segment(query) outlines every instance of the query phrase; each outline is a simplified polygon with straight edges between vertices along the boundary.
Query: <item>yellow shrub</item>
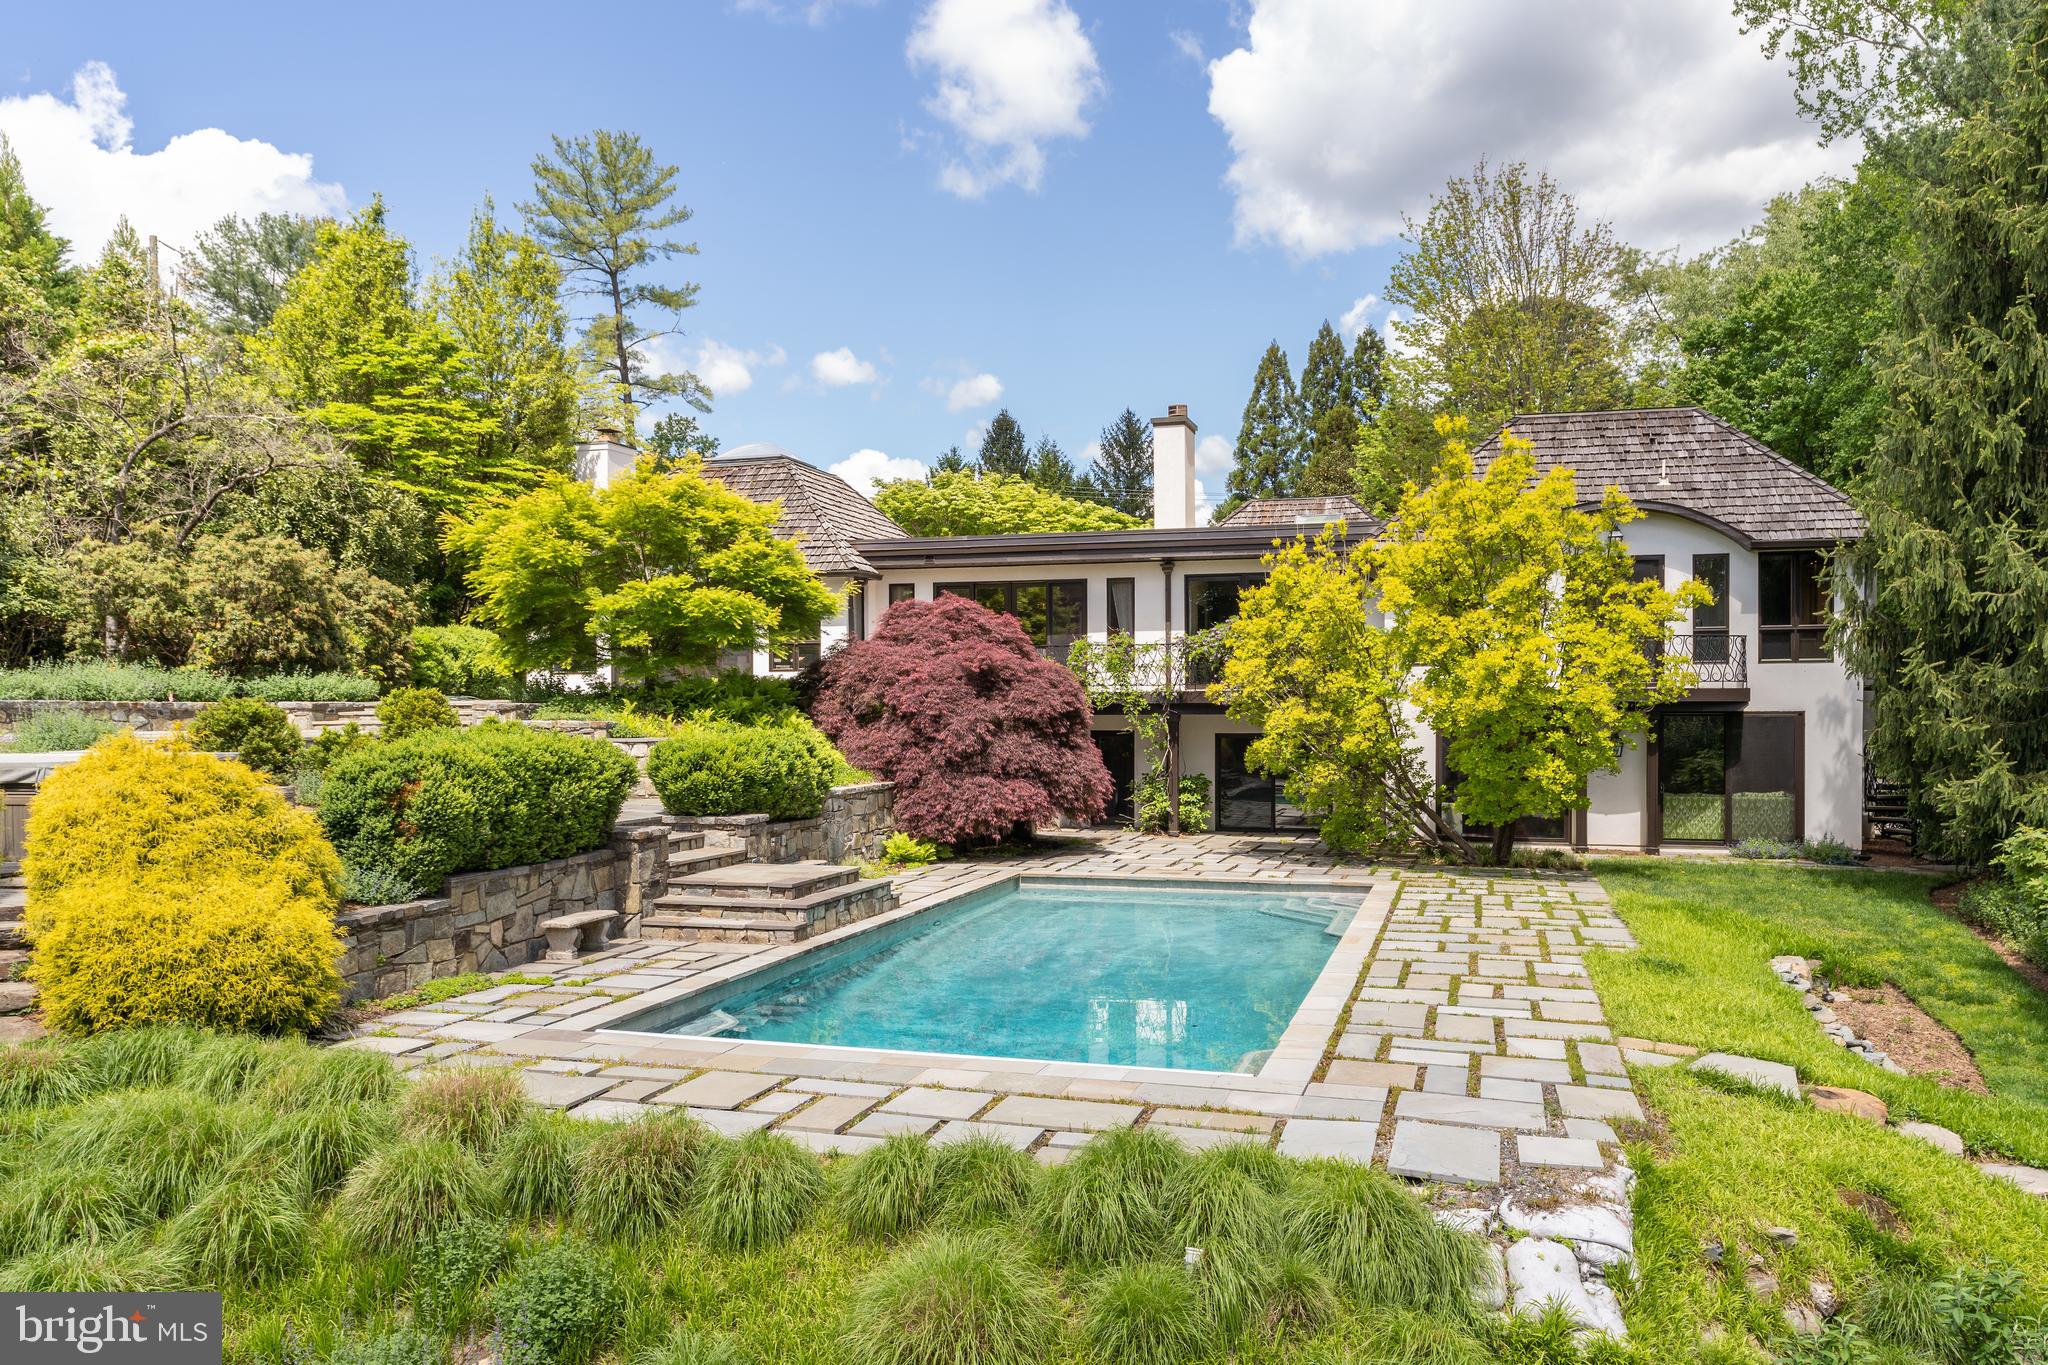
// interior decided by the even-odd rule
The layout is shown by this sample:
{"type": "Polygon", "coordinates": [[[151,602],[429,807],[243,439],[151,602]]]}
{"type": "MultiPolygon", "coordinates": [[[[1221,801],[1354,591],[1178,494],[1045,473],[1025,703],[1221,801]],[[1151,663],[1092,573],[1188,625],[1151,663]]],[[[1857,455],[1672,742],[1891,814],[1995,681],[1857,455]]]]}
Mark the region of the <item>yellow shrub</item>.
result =
{"type": "Polygon", "coordinates": [[[282,880],[229,876],[196,883],[134,882],[118,877],[74,881],[40,898],[41,928],[30,969],[47,1021],[63,1031],[85,1034],[140,1024],[183,1022],[216,1028],[274,1033],[308,1031],[320,1023],[338,1002],[341,982],[335,965],[340,951],[328,897],[297,892],[282,880]]]}
{"type": "Polygon", "coordinates": [[[290,896],[330,908],[337,903],[340,864],[313,814],[292,808],[245,765],[194,751],[178,739],[147,743],[126,732],[99,741],[80,762],[54,771],[46,780],[29,807],[23,873],[28,889],[27,928],[32,940],[48,928],[48,898],[63,888],[81,882],[183,886],[231,879],[281,882],[290,896]]]}

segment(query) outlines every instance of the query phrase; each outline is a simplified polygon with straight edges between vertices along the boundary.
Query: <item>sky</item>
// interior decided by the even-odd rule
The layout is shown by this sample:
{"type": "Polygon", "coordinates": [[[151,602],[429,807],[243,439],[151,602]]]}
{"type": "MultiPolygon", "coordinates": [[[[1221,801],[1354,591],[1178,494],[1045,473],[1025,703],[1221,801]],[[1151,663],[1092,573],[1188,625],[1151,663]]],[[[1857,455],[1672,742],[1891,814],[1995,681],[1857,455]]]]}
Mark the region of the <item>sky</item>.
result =
{"type": "Polygon", "coordinates": [[[345,212],[380,196],[426,272],[454,252],[485,195],[506,215],[530,192],[532,159],[557,135],[631,129],[672,165],[699,252],[662,268],[702,290],[660,355],[698,371],[716,394],[706,426],[728,446],[769,441],[854,480],[916,475],[951,444],[971,450],[999,406],[1079,459],[1125,406],[1148,418],[1186,402],[1197,424],[1204,501],[1218,500],[1255,364],[1270,339],[1298,366],[1319,323],[1385,326],[1385,284],[1406,218],[1481,158],[1541,168],[1639,247],[1699,252],[1737,235],[1773,195],[1854,165],[1853,146],[1820,147],[1785,75],[1717,0],[694,0],[622,11],[529,4],[167,7],[106,0],[89,6],[22,6],[0,40],[0,123],[58,228],[89,256],[122,214],[175,249],[225,212],[345,212]]]}

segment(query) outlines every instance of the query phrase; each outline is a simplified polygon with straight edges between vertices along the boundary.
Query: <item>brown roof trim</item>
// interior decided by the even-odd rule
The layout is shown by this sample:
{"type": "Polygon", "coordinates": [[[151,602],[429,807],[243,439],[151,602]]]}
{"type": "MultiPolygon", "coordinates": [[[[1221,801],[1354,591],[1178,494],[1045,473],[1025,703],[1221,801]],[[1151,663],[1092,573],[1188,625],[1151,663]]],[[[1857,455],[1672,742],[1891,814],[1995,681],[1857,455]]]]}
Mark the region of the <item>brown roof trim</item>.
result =
{"type": "Polygon", "coordinates": [[[1144,528],[1129,530],[949,537],[916,537],[897,540],[862,540],[854,543],[864,558],[882,570],[944,565],[1069,563],[1140,560],[1236,559],[1260,557],[1301,532],[1318,533],[1322,527],[1286,528],[1270,526],[1209,527],[1181,529],[1144,528]]]}

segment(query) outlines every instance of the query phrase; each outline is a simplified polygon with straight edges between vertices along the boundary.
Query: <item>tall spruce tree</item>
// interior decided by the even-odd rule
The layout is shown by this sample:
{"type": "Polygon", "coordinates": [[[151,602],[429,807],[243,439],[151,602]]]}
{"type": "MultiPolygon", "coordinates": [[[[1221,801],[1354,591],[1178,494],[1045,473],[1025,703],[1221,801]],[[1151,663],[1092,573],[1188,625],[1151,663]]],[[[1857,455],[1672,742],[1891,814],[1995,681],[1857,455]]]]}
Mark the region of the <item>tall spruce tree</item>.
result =
{"type": "Polygon", "coordinates": [[[1873,686],[1875,705],[1866,749],[1879,773],[1906,783],[1924,849],[1939,856],[1980,864],[2017,825],[2048,827],[2048,553],[2048,405],[2041,401],[2048,347],[2048,7],[2034,7],[2000,88],[1958,126],[1914,212],[1919,248],[1903,279],[1899,331],[1882,365],[1892,404],[1862,485],[1869,534],[1849,554],[1842,585],[1852,607],[1840,635],[1851,666],[1873,686]]]}
{"type": "Polygon", "coordinates": [[[184,271],[184,279],[203,311],[220,329],[239,335],[252,335],[267,326],[285,298],[290,279],[312,262],[316,253],[319,220],[291,214],[263,212],[248,221],[230,214],[196,237],[184,271]]]}
{"type": "Polygon", "coordinates": [[[66,266],[64,259],[70,243],[48,230],[45,208],[31,196],[18,159],[4,134],[0,134],[0,263],[10,267],[47,302],[53,312],[67,311],[78,302],[79,273],[66,266]]]}
{"type": "Polygon", "coordinates": [[[1249,499],[1293,496],[1298,490],[1308,446],[1301,428],[1299,398],[1286,354],[1275,341],[1269,344],[1258,365],[1251,395],[1245,408],[1227,486],[1226,502],[1217,510],[1219,519],[1249,499]]]}
{"type": "Polygon", "coordinates": [[[933,473],[957,473],[965,471],[969,468],[969,463],[957,444],[951,446],[934,461],[933,473]]]}
{"type": "Polygon", "coordinates": [[[1031,470],[1032,455],[1021,426],[1005,407],[991,421],[984,435],[978,456],[978,465],[982,472],[1026,477],[1031,470]]]}
{"type": "Polygon", "coordinates": [[[1152,428],[1127,407],[1111,424],[1103,429],[1099,448],[1089,476],[1107,504],[1126,514],[1150,518],[1153,510],[1153,461],[1152,428]]]}
{"type": "Polygon", "coordinates": [[[1351,391],[1357,405],[1368,420],[1377,415],[1385,403],[1387,392],[1387,353],[1383,336],[1368,324],[1363,324],[1355,339],[1349,361],[1351,391]]]}
{"type": "MultiPolygon", "coordinates": [[[[1032,449],[1031,462],[1027,477],[1035,485],[1063,496],[1069,496],[1080,490],[1081,481],[1073,464],[1053,437],[1047,435],[1041,437],[1032,449]]],[[[1093,493],[1092,485],[1087,491],[1093,493]]]]}
{"type": "Polygon", "coordinates": [[[1298,491],[1307,495],[1348,494],[1351,490],[1356,446],[1362,423],[1359,402],[1353,381],[1353,373],[1341,339],[1326,318],[1309,348],[1300,385],[1303,435],[1308,447],[1298,491]]]}

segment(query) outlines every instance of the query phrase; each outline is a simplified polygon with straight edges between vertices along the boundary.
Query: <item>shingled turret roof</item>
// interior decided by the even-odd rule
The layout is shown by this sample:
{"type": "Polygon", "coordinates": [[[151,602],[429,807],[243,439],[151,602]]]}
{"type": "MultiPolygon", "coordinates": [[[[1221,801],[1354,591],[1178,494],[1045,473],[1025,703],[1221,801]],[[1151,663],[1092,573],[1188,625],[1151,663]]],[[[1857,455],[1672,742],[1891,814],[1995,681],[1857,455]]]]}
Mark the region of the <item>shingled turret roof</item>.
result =
{"type": "Polygon", "coordinates": [[[703,474],[756,503],[780,502],[781,513],[774,529],[779,536],[796,536],[807,565],[816,573],[878,578],[878,570],[855,548],[854,541],[900,539],[908,534],[841,478],[781,451],[716,458],[703,464],[703,474]]]}
{"type": "MultiPolygon", "coordinates": [[[[1539,472],[1562,466],[1575,470],[1581,499],[1596,502],[1607,486],[1618,486],[1642,510],[1665,512],[1716,526],[1747,547],[1824,544],[1860,539],[1866,526],[1846,494],[1715,416],[1696,407],[1516,416],[1505,428],[1533,445],[1539,472]]],[[[1500,449],[1499,432],[1474,450],[1475,464],[1483,472],[1500,449]]]]}

